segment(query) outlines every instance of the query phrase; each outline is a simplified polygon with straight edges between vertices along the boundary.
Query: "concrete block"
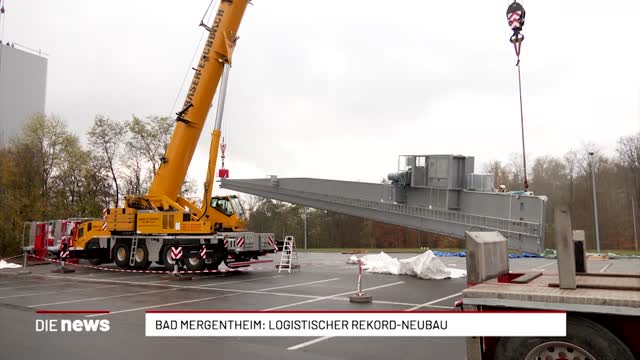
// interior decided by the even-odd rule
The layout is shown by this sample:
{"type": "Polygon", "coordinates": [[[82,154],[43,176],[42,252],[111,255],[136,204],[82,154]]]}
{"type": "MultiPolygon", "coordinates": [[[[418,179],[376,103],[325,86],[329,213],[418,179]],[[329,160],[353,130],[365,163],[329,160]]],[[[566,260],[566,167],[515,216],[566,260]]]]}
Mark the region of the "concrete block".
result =
{"type": "Polygon", "coordinates": [[[559,277],[559,285],[561,289],[576,289],[577,284],[576,279],[576,271],[575,252],[572,237],[571,222],[569,210],[567,206],[561,205],[554,210],[554,234],[557,250],[557,257],[559,277]]]}
{"type": "Polygon", "coordinates": [[[476,284],[490,279],[495,278],[499,275],[508,273],[509,269],[507,251],[507,240],[500,232],[474,232],[466,231],[465,235],[467,255],[467,278],[469,283],[476,284]]]}

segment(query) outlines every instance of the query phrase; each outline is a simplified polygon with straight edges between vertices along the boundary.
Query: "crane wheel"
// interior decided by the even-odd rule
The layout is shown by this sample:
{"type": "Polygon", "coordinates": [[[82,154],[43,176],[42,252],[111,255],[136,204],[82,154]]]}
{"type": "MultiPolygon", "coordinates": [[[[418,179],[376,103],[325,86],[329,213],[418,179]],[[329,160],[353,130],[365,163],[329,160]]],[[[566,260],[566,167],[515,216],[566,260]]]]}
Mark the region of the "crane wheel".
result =
{"type": "Polygon", "coordinates": [[[186,258],[185,263],[186,268],[191,271],[198,271],[203,269],[205,264],[204,259],[203,259],[198,256],[194,256],[196,257],[192,257],[186,258]]]}
{"type": "Polygon", "coordinates": [[[162,255],[162,262],[164,266],[167,271],[173,271],[175,262],[174,261],[171,257],[171,247],[172,246],[168,245],[163,248],[161,253],[162,255]]]}
{"type": "Polygon", "coordinates": [[[144,270],[148,269],[151,264],[151,261],[147,260],[149,259],[149,253],[147,248],[146,245],[142,244],[136,248],[136,251],[134,255],[135,261],[135,268],[139,270],[144,270]]]}
{"type": "MultiPolygon", "coordinates": [[[[92,240],[87,243],[86,248],[89,249],[98,249],[100,248],[98,240],[92,240]]],[[[88,260],[91,265],[98,266],[102,264],[103,263],[103,259],[99,258],[90,258],[88,260]]]]}
{"type": "Polygon", "coordinates": [[[130,255],[130,248],[128,244],[123,243],[119,243],[114,246],[113,251],[113,258],[116,265],[121,268],[125,269],[129,267],[130,255]]]}
{"type": "Polygon", "coordinates": [[[634,356],[626,345],[606,328],[590,320],[578,317],[568,316],[566,337],[529,338],[515,337],[508,337],[500,338],[497,344],[495,360],[519,360],[556,359],[602,359],[633,360],[634,356]]]}

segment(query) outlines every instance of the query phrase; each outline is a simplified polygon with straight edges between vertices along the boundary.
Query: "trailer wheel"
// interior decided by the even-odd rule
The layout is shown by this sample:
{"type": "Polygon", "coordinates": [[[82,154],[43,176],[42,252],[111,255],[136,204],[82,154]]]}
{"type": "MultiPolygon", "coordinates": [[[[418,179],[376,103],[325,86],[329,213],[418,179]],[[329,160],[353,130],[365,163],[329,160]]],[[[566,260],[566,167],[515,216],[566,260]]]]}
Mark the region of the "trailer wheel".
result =
{"type": "Polygon", "coordinates": [[[173,271],[175,262],[171,257],[171,246],[165,246],[162,250],[162,262],[166,270],[171,271],[173,271]]]}
{"type": "MultiPolygon", "coordinates": [[[[100,248],[98,240],[92,240],[87,243],[86,248],[89,249],[98,249],[100,248]]],[[[95,266],[99,266],[103,263],[103,259],[99,258],[92,258],[88,259],[89,263],[95,266]]]]}
{"type": "Polygon", "coordinates": [[[134,255],[135,261],[135,268],[140,270],[144,270],[148,269],[152,262],[148,260],[149,256],[149,253],[147,248],[146,245],[142,244],[137,247],[134,255]]]}
{"type": "Polygon", "coordinates": [[[191,271],[199,271],[203,269],[205,263],[203,259],[198,256],[194,256],[196,257],[192,257],[186,258],[185,263],[186,268],[191,271]]]}
{"type": "Polygon", "coordinates": [[[113,251],[113,256],[115,264],[119,267],[124,269],[129,267],[130,255],[130,249],[129,245],[123,243],[119,243],[114,246],[113,251]]]}
{"type": "Polygon", "coordinates": [[[626,345],[607,329],[592,321],[583,318],[567,316],[567,337],[530,338],[510,337],[500,338],[497,344],[495,360],[544,360],[548,359],[605,360],[634,360],[634,357],[626,345]]]}

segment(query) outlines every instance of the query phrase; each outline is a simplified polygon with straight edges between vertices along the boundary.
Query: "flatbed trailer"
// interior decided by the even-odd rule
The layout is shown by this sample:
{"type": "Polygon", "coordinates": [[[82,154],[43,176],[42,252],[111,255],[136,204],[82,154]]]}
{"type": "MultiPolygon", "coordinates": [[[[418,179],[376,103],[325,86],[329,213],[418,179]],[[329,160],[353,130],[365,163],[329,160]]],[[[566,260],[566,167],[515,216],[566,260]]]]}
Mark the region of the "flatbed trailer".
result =
{"type": "MultiPolygon", "coordinates": [[[[559,273],[548,273],[536,272],[520,273],[508,271],[508,260],[503,259],[503,252],[506,256],[506,240],[497,233],[475,233],[467,232],[468,257],[467,262],[469,288],[463,290],[462,311],[565,311],[567,318],[566,337],[473,337],[466,340],[467,360],[586,360],[640,360],[640,269],[635,273],[587,273],[582,245],[568,247],[573,251],[567,252],[558,248],[558,263],[559,273]]],[[[576,245],[569,236],[571,244],[576,245]]]]}
{"type": "Polygon", "coordinates": [[[577,288],[572,290],[559,289],[559,274],[543,274],[528,281],[534,275],[512,273],[500,279],[496,278],[470,287],[463,291],[464,311],[509,310],[559,310],[567,312],[567,338],[468,338],[467,350],[474,353],[476,357],[468,356],[468,359],[573,359],[640,359],[640,275],[624,274],[595,274],[591,273],[577,274],[577,288]],[[535,353],[535,347],[546,347],[541,354],[535,353]],[[523,281],[518,284],[511,281],[523,281]]]}

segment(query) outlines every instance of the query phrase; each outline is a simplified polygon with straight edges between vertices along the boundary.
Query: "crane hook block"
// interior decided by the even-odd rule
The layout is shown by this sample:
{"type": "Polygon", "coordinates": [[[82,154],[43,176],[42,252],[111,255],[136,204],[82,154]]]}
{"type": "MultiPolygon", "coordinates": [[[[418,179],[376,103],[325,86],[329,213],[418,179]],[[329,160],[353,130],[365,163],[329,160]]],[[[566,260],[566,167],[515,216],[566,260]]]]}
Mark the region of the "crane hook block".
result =
{"type": "Polygon", "coordinates": [[[524,25],[525,16],[525,12],[524,8],[521,4],[516,1],[510,4],[507,10],[506,14],[509,26],[513,30],[513,34],[510,38],[510,42],[513,43],[516,48],[516,53],[519,58],[520,51],[519,47],[524,39],[524,35],[520,33],[524,25]]]}
{"type": "Polygon", "coordinates": [[[525,15],[525,11],[522,5],[516,1],[510,4],[507,10],[506,14],[509,26],[514,32],[520,32],[524,25],[525,15]]]}

